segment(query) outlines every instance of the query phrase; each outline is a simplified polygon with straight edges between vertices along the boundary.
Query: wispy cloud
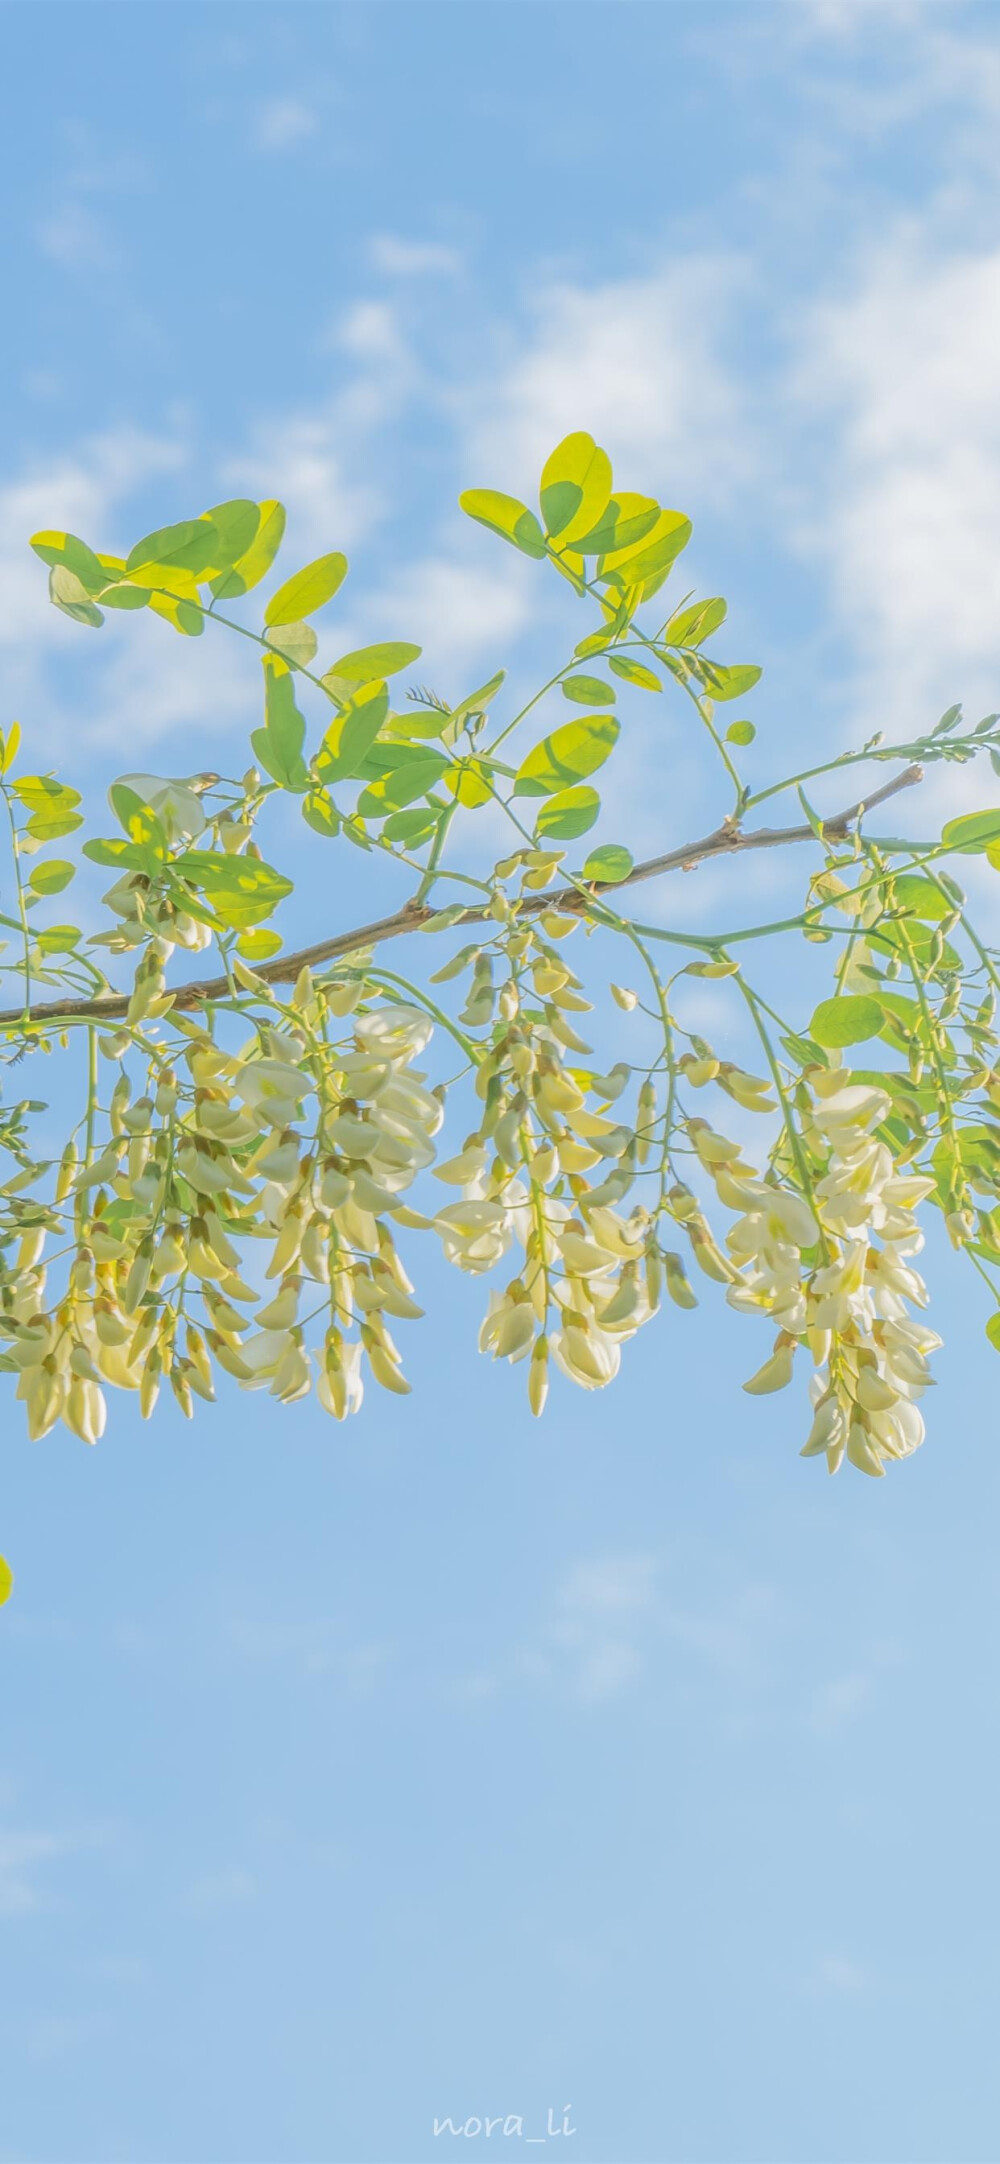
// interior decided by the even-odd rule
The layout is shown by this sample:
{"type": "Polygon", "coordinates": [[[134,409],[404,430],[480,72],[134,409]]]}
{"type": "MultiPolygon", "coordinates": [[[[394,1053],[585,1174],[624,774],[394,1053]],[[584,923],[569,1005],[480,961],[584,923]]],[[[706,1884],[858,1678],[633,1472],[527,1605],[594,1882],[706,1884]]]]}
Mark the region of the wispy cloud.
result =
{"type": "Polygon", "coordinates": [[[279,152],[293,148],[315,134],[319,127],[319,114],[314,108],[298,97],[286,96],[273,99],[264,104],[257,115],[254,130],[254,139],[258,148],[266,152],[279,152]]]}
{"type": "Polygon", "coordinates": [[[406,278],[420,278],[458,275],[464,260],[457,249],[441,243],[413,241],[388,233],[373,236],[369,249],[370,260],[374,269],[388,276],[406,278]]]}

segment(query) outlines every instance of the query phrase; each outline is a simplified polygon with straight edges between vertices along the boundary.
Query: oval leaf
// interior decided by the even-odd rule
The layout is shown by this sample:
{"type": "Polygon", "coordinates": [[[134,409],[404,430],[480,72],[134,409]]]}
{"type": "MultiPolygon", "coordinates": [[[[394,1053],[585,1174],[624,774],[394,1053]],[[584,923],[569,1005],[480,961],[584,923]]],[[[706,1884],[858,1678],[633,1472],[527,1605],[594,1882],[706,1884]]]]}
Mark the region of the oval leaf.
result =
{"type": "Polygon", "coordinates": [[[33,865],[29,875],[29,883],[32,891],[40,895],[52,895],[61,892],[71,881],[75,875],[75,866],[70,862],[63,860],[52,860],[33,865]]]}
{"type": "Polygon", "coordinates": [[[338,590],[347,572],[347,558],[341,552],[332,552],[315,560],[287,580],[270,599],[265,610],[265,623],[270,627],[295,623],[309,616],[325,605],[338,590]]]}
{"type": "Polygon", "coordinates": [[[524,553],[535,558],[545,557],[546,551],[545,537],[534,514],[517,499],[493,490],[469,490],[459,497],[460,506],[468,515],[503,537],[524,553]]]}
{"type": "Polygon", "coordinates": [[[593,676],[580,674],[569,677],[564,680],[561,687],[564,696],[578,705],[609,705],[615,702],[616,695],[614,689],[602,680],[593,676]]]}
{"type": "Polygon", "coordinates": [[[585,880],[608,884],[616,884],[627,878],[633,867],[634,861],[630,851],[622,845],[606,844],[591,852],[584,865],[582,876],[585,880]]]}
{"type": "Polygon", "coordinates": [[[255,587],[268,571],[279,549],[285,531],[286,515],[284,507],[277,500],[266,500],[258,506],[259,520],[255,536],[249,548],[232,567],[209,581],[215,599],[238,598],[255,587]]]}
{"type": "Polygon", "coordinates": [[[514,786],[514,795],[549,795],[574,783],[598,769],[611,754],[620,732],[618,720],[611,714],[596,714],[563,726],[546,738],[527,756],[517,774],[514,786]]]}
{"type": "Polygon", "coordinates": [[[538,814],[535,831],[540,840],[572,840],[589,830],[596,821],[600,811],[600,798],[596,791],[587,787],[566,789],[548,800],[538,814]]]}
{"type": "Polygon", "coordinates": [[[628,657],[611,654],[608,658],[609,665],[613,672],[632,685],[655,692],[663,690],[662,682],[650,668],[628,657]]]}
{"type": "Polygon", "coordinates": [[[991,845],[1000,843],[1000,810],[992,809],[965,815],[948,822],[942,831],[941,839],[944,846],[960,853],[976,853],[986,851],[991,845]]]}
{"type": "Polygon", "coordinates": [[[589,434],[581,432],[568,435],[556,448],[547,461],[541,477],[540,503],[547,533],[566,547],[591,530],[604,512],[611,494],[612,472],[610,459],[589,434]]]}
{"type": "Polygon", "coordinates": [[[883,1023],[883,1012],[874,998],[846,996],[823,1001],[814,1012],[810,1025],[810,1034],[819,1045],[828,1049],[839,1048],[860,1042],[879,1034],[883,1023]]]}
{"type": "Polygon", "coordinates": [[[422,651],[421,646],[403,642],[391,642],[372,645],[346,654],[326,672],[326,677],[348,683],[368,683],[378,680],[384,680],[404,669],[420,658],[422,651]]]}
{"type": "Polygon", "coordinates": [[[13,1575],[7,1560],[0,1555],[0,1606],[6,1603],[10,1597],[13,1587],[13,1575]]]}

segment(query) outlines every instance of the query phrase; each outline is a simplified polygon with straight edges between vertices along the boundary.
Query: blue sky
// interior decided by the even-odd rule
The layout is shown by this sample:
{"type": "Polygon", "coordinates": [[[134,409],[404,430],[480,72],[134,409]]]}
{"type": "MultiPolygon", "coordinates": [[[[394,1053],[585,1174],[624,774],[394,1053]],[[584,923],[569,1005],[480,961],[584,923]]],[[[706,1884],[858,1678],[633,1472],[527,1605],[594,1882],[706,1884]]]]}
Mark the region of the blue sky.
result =
{"type": "MultiPolygon", "coordinates": [[[[374,1401],[343,1430],[313,1407],[229,1400],[190,1428],[168,1410],[147,1429],[121,1404],[96,1452],[57,1432],[35,1448],[5,1419],[1,1532],[19,1579],[0,1631],[0,2159],[3,2164],[414,2164],[488,2142],[433,2134],[433,2118],[522,2117],[489,2147],[514,2156],[569,2104],[575,2133],[544,2144],[585,2164],[996,2164],[996,1390],[979,1292],[931,1242],[928,1271],[945,1340],[925,1450],[879,1485],[800,1463],[801,1401],[742,1397],[751,1339],[710,1301],[639,1335],[612,1396],[557,1395],[543,1424],[528,1423],[520,1376],[486,1369],[472,1349],[483,1288],[431,1267],[428,1322],[409,1335],[413,1398],[374,1401]]],[[[186,772],[257,724],[258,684],[237,655],[124,617],[95,639],[53,615],[26,536],[64,523],[107,548],[239,489],[281,494],[290,507],[289,565],[331,546],[351,554],[340,648],[385,634],[422,640],[431,681],[460,694],[513,652],[520,672],[578,635],[570,599],[458,518],[457,489],[478,482],[530,492],[542,456],[569,426],[592,428],[627,481],[692,513],[689,583],[731,597],[730,657],[764,662],[754,780],[800,749],[924,726],[954,699],[1000,704],[1000,19],[994,6],[861,4],[162,5],[5,7],[9,83],[3,142],[0,560],[4,701],[44,757],[95,793],[123,766],[186,772]]],[[[639,847],[664,847],[719,815],[678,713],[655,745],[653,783],[625,760],[615,815],[639,847]]],[[[746,886],[708,869],[653,902],[676,921],[746,905],[746,886]]],[[[309,868],[302,919],[359,905],[358,859],[348,880],[309,868]]],[[[752,901],[785,893],[786,870],[761,865],[752,901]]],[[[959,803],[950,779],[920,819],[959,803]]]]}

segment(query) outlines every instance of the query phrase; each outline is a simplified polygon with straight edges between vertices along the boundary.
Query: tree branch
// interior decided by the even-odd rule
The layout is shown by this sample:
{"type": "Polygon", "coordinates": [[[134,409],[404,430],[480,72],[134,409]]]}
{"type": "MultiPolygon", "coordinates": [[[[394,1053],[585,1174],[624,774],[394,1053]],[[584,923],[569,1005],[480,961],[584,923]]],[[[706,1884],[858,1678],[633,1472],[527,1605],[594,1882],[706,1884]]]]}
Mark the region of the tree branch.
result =
{"type": "MultiPolygon", "coordinates": [[[[783,828],[760,828],[743,834],[729,818],[708,836],[638,865],[622,881],[609,885],[595,882],[586,892],[572,886],[525,896],[518,911],[525,917],[550,911],[586,914],[590,892],[620,892],[623,888],[675,869],[688,870],[711,858],[814,839],[813,830],[808,824],[783,828]]],[[[267,982],[293,982],[303,967],[316,967],[357,950],[422,928],[438,911],[410,900],[396,913],[262,964],[255,973],[267,982]]],[[[112,1022],[126,1017],[130,995],[108,994],[93,999],[59,999],[0,1013],[0,1028],[25,1030],[42,1024],[75,1021],[112,1022]]],[[[825,837],[840,838],[867,811],[923,779],[923,767],[914,763],[884,786],[822,823],[825,837]]],[[[181,1011],[231,997],[231,986],[225,975],[179,985],[173,993],[173,1006],[181,1011]]],[[[491,915],[487,907],[470,907],[455,925],[481,923],[491,915]]]]}

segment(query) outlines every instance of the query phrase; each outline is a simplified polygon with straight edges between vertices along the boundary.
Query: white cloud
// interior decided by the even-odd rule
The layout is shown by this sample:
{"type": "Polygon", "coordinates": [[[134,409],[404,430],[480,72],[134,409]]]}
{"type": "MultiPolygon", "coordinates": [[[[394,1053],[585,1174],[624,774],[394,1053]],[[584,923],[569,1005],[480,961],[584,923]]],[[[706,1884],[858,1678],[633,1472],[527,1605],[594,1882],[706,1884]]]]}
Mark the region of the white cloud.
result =
{"type": "Polygon", "coordinates": [[[75,531],[95,547],[113,545],[113,523],[121,505],[158,475],[178,469],[187,455],[178,440],[124,427],[87,440],[75,449],[51,457],[0,487],[0,646],[45,643],[85,635],[49,604],[45,570],[29,548],[31,533],[46,529],[75,531]]]}
{"type": "Polygon", "coordinates": [[[537,303],[534,331],[500,379],[480,385],[467,402],[469,451],[478,463],[475,480],[520,491],[533,489],[545,456],[568,430],[586,428],[610,451],[623,485],[657,492],[667,503],[726,501],[753,469],[752,423],[736,378],[721,355],[734,303],[747,281],[746,268],[734,258],[696,255],[667,263],[648,276],[590,286],[563,284],[548,288],[537,303]]]}
{"type": "Polygon", "coordinates": [[[43,253],[62,267],[77,272],[105,271],[113,267],[117,259],[117,254],[103,220],[86,204],[73,198],[69,198],[40,220],[36,229],[38,242],[43,253]]]}
{"type": "Polygon", "coordinates": [[[866,258],[852,288],[817,305],[806,317],[792,383],[803,409],[832,429],[833,457],[823,461],[800,532],[801,545],[826,563],[836,617],[859,669],[857,729],[921,730],[956,698],[981,709],[997,703],[1000,690],[1000,405],[995,394],[1000,366],[1000,252],[948,254],[910,230],[866,258]]]}
{"type": "Polygon", "coordinates": [[[373,267],[385,275],[403,277],[455,276],[462,268],[462,256],[456,249],[440,243],[408,241],[396,235],[385,233],[372,237],[369,253],[373,267]]]}
{"type": "Polygon", "coordinates": [[[280,151],[291,148],[314,134],[319,126],[319,117],[316,111],[299,98],[284,97],[271,100],[262,107],[257,117],[254,132],[254,138],[258,148],[269,152],[280,151]]]}

